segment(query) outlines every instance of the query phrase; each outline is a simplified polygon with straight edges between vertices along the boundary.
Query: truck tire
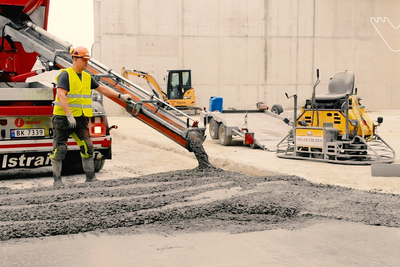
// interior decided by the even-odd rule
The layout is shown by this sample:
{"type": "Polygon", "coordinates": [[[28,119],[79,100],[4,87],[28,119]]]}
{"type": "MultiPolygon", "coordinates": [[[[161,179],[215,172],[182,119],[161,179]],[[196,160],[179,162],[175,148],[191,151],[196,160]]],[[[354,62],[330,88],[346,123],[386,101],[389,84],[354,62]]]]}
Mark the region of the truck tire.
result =
{"type": "Polygon", "coordinates": [[[227,129],[225,125],[221,124],[219,128],[219,141],[221,145],[226,146],[230,145],[232,140],[232,135],[228,135],[227,133],[227,129]]]}
{"type": "Polygon", "coordinates": [[[210,136],[212,140],[218,140],[219,138],[219,131],[220,123],[218,122],[213,118],[212,118],[209,124],[209,130],[210,136]]]}
{"type": "Polygon", "coordinates": [[[283,112],[283,109],[281,105],[277,104],[276,104],[272,106],[271,111],[271,112],[279,115],[280,114],[283,112]]]}

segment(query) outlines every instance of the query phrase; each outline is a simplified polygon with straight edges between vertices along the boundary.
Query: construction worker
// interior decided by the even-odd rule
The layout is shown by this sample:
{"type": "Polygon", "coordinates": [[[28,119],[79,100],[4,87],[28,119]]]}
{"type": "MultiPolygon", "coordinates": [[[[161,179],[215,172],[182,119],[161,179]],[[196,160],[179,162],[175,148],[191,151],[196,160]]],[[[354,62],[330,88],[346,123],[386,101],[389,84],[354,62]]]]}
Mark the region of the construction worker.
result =
{"type": "Polygon", "coordinates": [[[54,187],[64,186],[61,175],[62,165],[62,161],[65,157],[67,150],[67,141],[70,134],[80,147],[83,168],[86,176],[86,182],[99,181],[95,176],[95,171],[93,157],[94,149],[93,144],[90,138],[88,126],[89,118],[93,116],[91,91],[93,89],[108,97],[117,98],[127,103],[131,98],[129,94],[121,94],[105,86],[98,83],[89,73],[85,72],[88,65],[88,61],[91,57],[88,50],[84,47],[79,46],[72,51],[73,66],[67,69],[63,69],[56,79],[57,83],[57,92],[53,112],[53,152],[50,156],[53,170],[54,183],[54,187]]]}

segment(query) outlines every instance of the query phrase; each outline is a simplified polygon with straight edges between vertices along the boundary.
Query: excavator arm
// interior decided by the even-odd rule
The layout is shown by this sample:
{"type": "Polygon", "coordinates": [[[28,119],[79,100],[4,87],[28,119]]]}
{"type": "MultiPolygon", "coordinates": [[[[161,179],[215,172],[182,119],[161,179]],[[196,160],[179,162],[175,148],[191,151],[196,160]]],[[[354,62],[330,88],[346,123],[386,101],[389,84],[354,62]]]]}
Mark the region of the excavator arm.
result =
{"type": "Polygon", "coordinates": [[[168,102],[168,100],[167,96],[162,90],[157,82],[154,77],[149,74],[145,72],[130,69],[126,69],[124,66],[122,69],[122,75],[127,79],[129,79],[129,75],[132,75],[137,77],[142,78],[147,81],[147,82],[154,93],[158,98],[161,95],[163,101],[168,102]]]}
{"type": "MultiPolygon", "coordinates": [[[[145,90],[101,63],[92,58],[89,61],[88,71],[102,84],[120,93],[131,95],[132,99],[131,103],[126,103],[114,98],[110,99],[124,108],[134,117],[145,123],[177,143],[190,151],[193,151],[193,146],[201,145],[205,139],[205,127],[199,127],[197,121],[176,109],[164,100],[145,90]],[[174,110],[186,118],[186,122],[169,111],[174,110]],[[192,144],[194,140],[197,144],[192,144]]],[[[37,53],[40,60],[47,70],[67,68],[72,67],[72,58],[70,52],[72,48],[71,44],[60,39],[45,30],[29,20],[15,22],[6,17],[0,15],[0,22],[1,36],[9,38],[12,42],[22,44],[24,52],[33,53],[37,53]]]]}

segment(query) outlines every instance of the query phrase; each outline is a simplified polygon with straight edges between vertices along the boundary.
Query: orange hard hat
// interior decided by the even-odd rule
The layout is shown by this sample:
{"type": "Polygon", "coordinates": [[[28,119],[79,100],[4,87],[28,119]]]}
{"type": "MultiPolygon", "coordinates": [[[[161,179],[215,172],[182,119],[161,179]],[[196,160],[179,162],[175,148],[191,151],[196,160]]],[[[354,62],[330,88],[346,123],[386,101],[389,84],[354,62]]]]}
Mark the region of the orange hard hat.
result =
{"type": "Polygon", "coordinates": [[[91,57],[89,53],[89,50],[87,48],[80,46],[77,47],[73,50],[72,55],[74,57],[88,59],[92,58],[91,57]]]}

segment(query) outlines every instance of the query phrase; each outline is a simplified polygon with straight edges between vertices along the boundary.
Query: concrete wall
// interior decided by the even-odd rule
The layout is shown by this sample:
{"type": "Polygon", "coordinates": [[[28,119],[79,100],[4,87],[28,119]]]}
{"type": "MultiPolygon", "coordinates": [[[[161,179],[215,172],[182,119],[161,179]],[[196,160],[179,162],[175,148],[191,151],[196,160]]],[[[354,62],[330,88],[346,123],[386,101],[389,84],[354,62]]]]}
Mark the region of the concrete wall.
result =
{"type": "MultiPolygon", "coordinates": [[[[356,88],[368,110],[400,108],[400,53],[391,51],[371,22],[371,17],[388,17],[395,27],[400,24],[400,1],[390,0],[186,0],[102,0],[94,2],[95,36],[94,57],[117,72],[124,67],[150,72],[165,89],[163,78],[169,69],[192,69],[192,84],[195,88],[199,106],[208,106],[210,96],[223,96],[225,108],[254,108],[256,103],[261,101],[270,105],[278,103],[285,108],[293,108],[293,101],[286,99],[285,93],[297,94],[300,107],[311,96],[317,67],[320,71],[321,84],[317,87],[317,94],[326,93],[329,78],[337,71],[350,70],[356,74],[356,88]]],[[[376,25],[394,50],[400,50],[400,29],[396,30],[381,21],[376,25]]],[[[114,113],[123,112],[106,103],[108,112],[114,113]]],[[[131,80],[148,89],[139,79],[132,76],[131,80]]]]}

